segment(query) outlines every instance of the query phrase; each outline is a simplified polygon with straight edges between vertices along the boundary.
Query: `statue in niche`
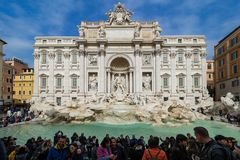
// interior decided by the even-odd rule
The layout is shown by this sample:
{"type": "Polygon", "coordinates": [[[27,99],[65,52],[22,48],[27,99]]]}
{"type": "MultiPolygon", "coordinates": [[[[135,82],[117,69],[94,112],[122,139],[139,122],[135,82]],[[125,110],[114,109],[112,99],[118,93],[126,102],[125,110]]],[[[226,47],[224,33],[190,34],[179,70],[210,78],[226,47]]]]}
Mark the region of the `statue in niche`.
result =
{"type": "Polygon", "coordinates": [[[89,90],[92,91],[96,91],[97,89],[97,78],[95,74],[91,74],[93,75],[89,77],[89,90]]]}
{"type": "Polygon", "coordinates": [[[122,75],[121,77],[119,73],[117,77],[115,77],[114,81],[115,93],[121,94],[125,92],[125,79],[122,75]]]}
{"type": "Polygon", "coordinates": [[[151,55],[144,55],[143,63],[144,65],[148,65],[151,64],[151,55]]]}
{"type": "Polygon", "coordinates": [[[99,29],[98,36],[99,34],[99,38],[105,38],[106,36],[106,34],[105,29],[103,24],[102,24],[99,29]]]}
{"type": "Polygon", "coordinates": [[[89,55],[89,65],[96,66],[97,64],[97,56],[95,55],[89,55]]]}
{"type": "Polygon", "coordinates": [[[143,89],[146,91],[151,91],[151,82],[152,80],[150,75],[149,74],[145,74],[147,75],[143,77],[143,89]]]}
{"type": "Polygon", "coordinates": [[[140,37],[140,23],[138,21],[136,24],[134,35],[135,39],[137,37],[140,37]]]}

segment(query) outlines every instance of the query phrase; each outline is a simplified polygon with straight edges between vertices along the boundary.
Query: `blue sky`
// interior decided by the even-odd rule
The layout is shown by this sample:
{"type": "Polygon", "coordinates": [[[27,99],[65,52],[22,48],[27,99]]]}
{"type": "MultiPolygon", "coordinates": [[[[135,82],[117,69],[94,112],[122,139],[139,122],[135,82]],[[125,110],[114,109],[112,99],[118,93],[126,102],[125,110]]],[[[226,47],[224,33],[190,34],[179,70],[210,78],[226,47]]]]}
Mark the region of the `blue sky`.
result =
{"type": "Polygon", "coordinates": [[[239,25],[240,25],[240,16],[239,12],[240,8],[240,0],[125,0],[121,1],[109,0],[0,0],[0,39],[4,40],[9,44],[5,45],[4,51],[6,55],[5,58],[16,56],[26,62],[31,66],[33,66],[33,52],[34,36],[78,36],[77,25],[82,21],[93,21],[108,20],[105,14],[110,8],[111,10],[118,1],[124,4],[126,8],[134,12],[132,19],[135,20],[150,21],[155,20],[159,21],[163,30],[162,35],[194,34],[205,35],[207,39],[208,51],[208,57],[209,59],[213,57],[213,46],[221,39],[239,25]]]}

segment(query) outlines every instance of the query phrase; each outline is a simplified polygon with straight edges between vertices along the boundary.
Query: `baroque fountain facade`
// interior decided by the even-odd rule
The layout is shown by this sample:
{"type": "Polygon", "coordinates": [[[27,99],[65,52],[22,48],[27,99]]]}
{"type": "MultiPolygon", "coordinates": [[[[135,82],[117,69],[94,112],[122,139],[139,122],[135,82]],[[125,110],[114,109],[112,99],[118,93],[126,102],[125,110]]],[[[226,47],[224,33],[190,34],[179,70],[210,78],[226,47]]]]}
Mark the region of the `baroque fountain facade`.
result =
{"type": "Polygon", "coordinates": [[[213,103],[211,98],[209,98],[206,86],[206,48],[205,37],[201,35],[195,35],[187,36],[183,35],[171,36],[161,36],[162,30],[158,22],[148,22],[132,21],[131,17],[133,13],[125,8],[121,3],[118,3],[113,10],[107,11],[108,21],[94,22],[83,22],[78,26],[79,36],[61,36],[55,37],[51,36],[39,37],[35,37],[34,52],[34,65],[35,75],[33,103],[31,109],[35,111],[43,111],[39,117],[53,121],[58,121],[60,118],[68,121],[79,121],[83,122],[90,121],[119,122],[134,122],[141,121],[159,124],[171,122],[188,122],[205,117],[194,111],[200,106],[211,106],[213,103]]]}

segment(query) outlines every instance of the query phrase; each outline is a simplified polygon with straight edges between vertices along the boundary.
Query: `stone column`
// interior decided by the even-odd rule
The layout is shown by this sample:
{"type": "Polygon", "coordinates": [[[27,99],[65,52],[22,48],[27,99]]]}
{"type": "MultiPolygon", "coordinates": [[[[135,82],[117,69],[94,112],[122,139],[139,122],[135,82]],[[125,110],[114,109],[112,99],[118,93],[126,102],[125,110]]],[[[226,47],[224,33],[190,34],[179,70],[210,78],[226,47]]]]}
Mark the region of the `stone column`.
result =
{"type": "Polygon", "coordinates": [[[46,96],[47,101],[51,103],[55,103],[54,99],[55,95],[54,97],[55,92],[54,94],[55,89],[54,86],[55,86],[54,83],[55,85],[54,71],[55,65],[54,67],[55,61],[54,62],[55,58],[55,54],[53,49],[50,49],[50,51],[48,55],[49,59],[48,63],[49,67],[48,65],[49,71],[49,75],[47,83],[48,91],[49,89],[48,93],[47,98],[46,96]]]}
{"type": "Polygon", "coordinates": [[[170,54],[171,62],[171,93],[174,98],[176,95],[176,87],[177,83],[176,78],[176,54],[175,50],[176,49],[172,50],[170,54]]]}
{"type": "Polygon", "coordinates": [[[113,87],[114,83],[113,85],[114,77],[114,73],[112,73],[111,86],[111,91],[113,94],[114,90],[114,85],[113,87]]]}
{"type": "Polygon", "coordinates": [[[70,72],[70,55],[69,51],[65,51],[64,54],[64,77],[63,75],[64,81],[64,99],[65,101],[69,101],[70,99],[70,92],[71,80],[69,70],[70,72]]]}
{"type": "Polygon", "coordinates": [[[84,50],[80,49],[79,51],[80,63],[80,70],[79,68],[80,73],[80,77],[79,81],[80,87],[80,94],[82,97],[85,93],[85,77],[86,79],[85,71],[85,67],[84,54],[84,50]]]}
{"type": "Polygon", "coordinates": [[[129,75],[130,79],[130,93],[134,92],[133,91],[132,78],[133,74],[132,73],[134,72],[130,71],[130,77],[129,75]]]}
{"type": "Polygon", "coordinates": [[[100,58],[99,64],[99,68],[98,83],[99,81],[98,85],[99,83],[98,88],[98,92],[103,93],[105,92],[105,87],[106,89],[105,84],[105,68],[104,64],[106,63],[104,63],[105,59],[104,58],[105,54],[105,50],[101,49],[100,48],[99,55],[99,60],[100,58]]]}
{"type": "Polygon", "coordinates": [[[128,84],[129,78],[128,77],[128,73],[124,74],[126,75],[126,88],[127,94],[129,92],[129,88],[128,84]]]}
{"type": "Polygon", "coordinates": [[[140,58],[141,53],[140,49],[136,49],[138,50],[135,50],[135,78],[134,83],[135,81],[134,86],[135,86],[134,88],[134,92],[139,93],[141,92],[142,88],[142,79],[141,64],[142,64],[141,61],[141,56],[140,58]]]}
{"type": "Polygon", "coordinates": [[[189,95],[192,93],[192,79],[191,75],[192,63],[191,65],[192,61],[191,60],[192,54],[191,52],[187,50],[185,55],[186,59],[186,74],[187,72],[186,79],[186,87],[185,85],[187,92],[186,90],[188,96],[189,95]]]}
{"type": "Polygon", "coordinates": [[[111,77],[110,71],[107,71],[107,75],[108,81],[107,79],[108,88],[107,89],[108,93],[110,93],[111,87],[111,79],[110,75],[111,77]]]}
{"type": "Polygon", "coordinates": [[[39,73],[39,65],[40,55],[39,53],[35,51],[34,54],[34,89],[33,100],[35,101],[39,100],[39,95],[40,91],[39,93],[40,84],[39,81],[40,83],[39,78],[40,80],[39,73]]]}
{"type": "Polygon", "coordinates": [[[207,71],[207,67],[206,63],[207,65],[206,58],[207,54],[206,51],[202,51],[201,55],[200,53],[201,59],[202,73],[202,92],[204,96],[208,96],[205,94],[208,94],[207,89],[207,80],[206,75],[207,71]]]}
{"type": "Polygon", "coordinates": [[[155,87],[156,87],[155,91],[157,95],[160,94],[160,88],[161,84],[160,79],[160,58],[161,50],[159,49],[155,51],[156,58],[155,61],[156,59],[155,66],[155,87]]]}

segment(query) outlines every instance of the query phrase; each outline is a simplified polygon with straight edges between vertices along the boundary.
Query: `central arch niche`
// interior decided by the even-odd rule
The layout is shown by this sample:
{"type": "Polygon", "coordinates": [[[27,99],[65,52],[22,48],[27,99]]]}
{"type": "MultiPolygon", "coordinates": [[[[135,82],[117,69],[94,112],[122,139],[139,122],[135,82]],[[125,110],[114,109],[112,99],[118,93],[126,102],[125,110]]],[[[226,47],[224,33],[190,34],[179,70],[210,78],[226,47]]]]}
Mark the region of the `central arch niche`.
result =
{"type": "Polygon", "coordinates": [[[117,57],[113,59],[110,64],[110,70],[108,73],[108,79],[109,91],[115,95],[125,95],[132,91],[132,73],[130,76],[130,64],[128,60],[126,58],[122,57],[117,57]]]}

